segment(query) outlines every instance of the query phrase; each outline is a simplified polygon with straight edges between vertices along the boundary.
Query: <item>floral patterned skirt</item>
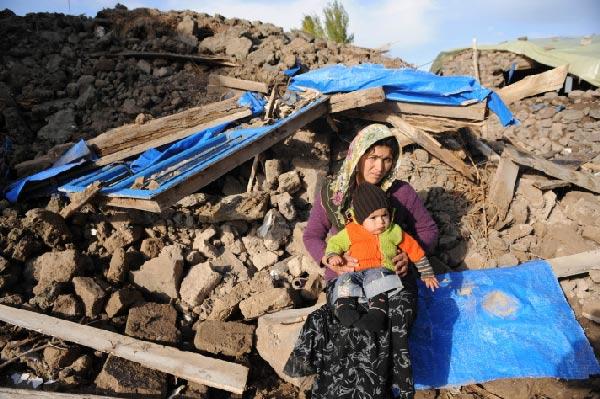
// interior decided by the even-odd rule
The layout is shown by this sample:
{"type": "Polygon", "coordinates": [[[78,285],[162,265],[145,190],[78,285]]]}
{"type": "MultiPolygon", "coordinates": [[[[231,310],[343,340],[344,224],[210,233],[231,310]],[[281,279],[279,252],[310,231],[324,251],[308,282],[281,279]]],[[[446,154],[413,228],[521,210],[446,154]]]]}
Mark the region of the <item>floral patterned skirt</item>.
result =
{"type": "MultiPolygon", "coordinates": [[[[365,399],[414,398],[414,390],[411,365],[408,349],[408,335],[416,314],[416,299],[414,293],[404,290],[389,297],[388,329],[377,332],[372,332],[352,327],[345,327],[334,317],[332,307],[326,304],[309,315],[301,331],[295,346],[283,370],[292,377],[299,377],[317,374],[312,390],[311,399],[339,398],[365,399]]],[[[329,284],[327,292],[329,299],[333,284],[329,284]]]]}

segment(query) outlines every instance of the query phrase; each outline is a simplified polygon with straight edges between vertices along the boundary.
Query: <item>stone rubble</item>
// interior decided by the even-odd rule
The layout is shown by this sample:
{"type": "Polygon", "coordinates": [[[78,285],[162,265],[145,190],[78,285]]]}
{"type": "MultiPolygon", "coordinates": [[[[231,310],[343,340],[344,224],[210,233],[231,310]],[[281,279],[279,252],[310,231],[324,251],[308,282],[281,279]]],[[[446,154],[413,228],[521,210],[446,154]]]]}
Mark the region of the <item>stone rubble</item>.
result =
{"type": "MultiPolygon", "coordinates": [[[[322,270],[305,251],[302,236],[311,207],[327,175],[335,174],[347,154],[349,141],[364,122],[336,116],[337,133],[326,123],[317,120],[261,154],[253,190],[246,192],[251,160],[160,214],[120,211],[88,203],[66,221],[58,214],[67,203],[53,196],[45,207],[41,200],[12,205],[0,200],[0,304],[20,306],[139,338],[250,365],[249,387],[265,398],[282,388],[284,398],[298,397],[310,388],[310,379],[291,379],[281,372],[309,309],[323,291],[322,270]]],[[[266,24],[184,11],[165,13],[148,9],[129,10],[121,6],[101,11],[96,18],[31,13],[23,18],[0,12],[0,139],[5,133],[16,144],[8,159],[10,166],[46,153],[51,146],[94,136],[116,126],[167,115],[219,99],[206,93],[209,72],[269,83],[298,59],[312,68],[332,63],[377,62],[392,66],[406,65],[400,60],[386,58],[381,52],[328,42],[266,24]],[[168,52],[191,55],[228,55],[240,66],[224,67],[161,59],[112,58],[108,55],[124,51],[168,52]]],[[[480,183],[472,183],[421,148],[404,147],[402,168],[397,177],[408,181],[415,188],[440,228],[440,242],[431,262],[443,271],[509,266],[540,257],[546,259],[596,249],[600,246],[600,196],[573,186],[548,188],[548,179],[531,170],[522,170],[506,220],[489,226],[486,213],[488,187],[496,167],[474,151],[470,155],[479,167],[480,183]]],[[[499,139],[515,142],[534,154],[591,174],[600,162],[600,90],[592,89],[568,93],[552,92],[519,101],[510,106],[522,125],[504,129],[492,118],[482,138],[500,153],[499,139]]],[[[177,380],[129,361],[75,345],[59,345],[17,364],[45,378],[59,378],[59,388],[116,395],[165,397],[178,386],[188,384],[181,397],[223,397],[218,390],[177,380]]],[[[600,271],[559,280],[566,297],[596,350],[600,330],[597,305],[600,298],[600,271]]],[[[551,397],[543,390],[574,396],[576,389],[559,380],[511,380],[480,384],[491,395],[503,397],[551,397]]],[[[480,57],[482,83],[494,88],[501,86],[496,70],[521,60],[520,56],[484,52],[480,57]]],[[[0,360],[16,355],[26,335],[0,324],[0,360]]],[[[447,390],[418,392],[421,398],[480,397],[464,386],[458,393],[447,390]]],[[[472,59],[462,55],[454,65],[447,65],[444,74],[460,73],[472,59]]],[[[449,147],[458,135],[439,134],[440,143],[449,147]]],[[[581,397],[592,397],[592,388],[583,388],[581,397]]]]}

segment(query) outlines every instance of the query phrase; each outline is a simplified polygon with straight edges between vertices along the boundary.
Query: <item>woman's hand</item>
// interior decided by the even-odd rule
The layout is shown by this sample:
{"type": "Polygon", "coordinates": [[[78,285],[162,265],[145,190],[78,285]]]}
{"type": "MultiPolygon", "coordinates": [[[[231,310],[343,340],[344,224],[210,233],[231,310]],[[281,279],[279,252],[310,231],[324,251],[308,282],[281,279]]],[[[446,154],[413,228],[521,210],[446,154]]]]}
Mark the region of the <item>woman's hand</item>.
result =
{"type": "Polygon", "coordinates": [[[398,250],[397,254],[392,260],[394,264],[396,269],[396,273],[401,277],[403,277],[407,275],[409,262],[408,256],[402,249],[398,248],[398,250]]]}
{"type": "Polygon", "coordinates": [[[327,261],[327,257],[325,256],[323,257],[322,262],[324,264],[338,275],[345,274],[343,273],[353,272],[355,267],[358,263],[357,259],[346,254],[343,254],[343,258],[344,260],[343,264],[339,265],[329,265],[327,261]]]}

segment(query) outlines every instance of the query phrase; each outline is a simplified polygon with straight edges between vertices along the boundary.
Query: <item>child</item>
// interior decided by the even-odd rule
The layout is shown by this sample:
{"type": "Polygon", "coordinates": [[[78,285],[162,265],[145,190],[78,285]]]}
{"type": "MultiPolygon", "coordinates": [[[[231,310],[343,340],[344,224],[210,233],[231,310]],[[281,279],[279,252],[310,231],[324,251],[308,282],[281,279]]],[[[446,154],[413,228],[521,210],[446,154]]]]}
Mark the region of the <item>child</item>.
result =
{"type": "Polygon", "coordinates": [[[340,266],[345,262],[341,255],[346,252],[359,261],[354,272],[340,275],[334,285],[332,299],[334,306],[334,313],[342,324],[374,331],[385,329],[387,316],[387,296],[389,291],[402,289],[401,279],[395,274],[395,266],[392,261],[397,252],[398,247],[405,251],[420,273],[426,287],[432,290],[440,287],[423,249],[416,241],[396,224],[392,223],[386,194],[377,186],[367,183],[362,183],[355,190],[352,200],[354,221],[348,223],[344,229],[328,239],[325,253],[326,263],[330,266],[340,266]],[[361,317],[358,308],[358,299],[367,297],[368,303],[368,312],[361,317]]]}

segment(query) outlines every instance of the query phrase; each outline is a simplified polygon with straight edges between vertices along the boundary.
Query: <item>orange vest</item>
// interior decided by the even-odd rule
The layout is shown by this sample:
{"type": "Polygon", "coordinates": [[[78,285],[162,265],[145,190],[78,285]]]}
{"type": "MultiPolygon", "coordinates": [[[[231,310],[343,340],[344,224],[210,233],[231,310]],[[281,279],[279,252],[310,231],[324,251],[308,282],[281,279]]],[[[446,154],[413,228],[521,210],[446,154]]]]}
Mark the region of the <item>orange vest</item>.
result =
{"type": "Polygon", "coordinates": [[[381,240],[383,234],[378,236],[370,233],[363,227],[355,222],[352,222],[346,225],[346,230],[351,244],[348,254],[358,260],[358,266],[355,267],[355,271],[361,271],[372,268],[386,267],[392,263],[391,260],[396,254],[396,248],[399,247],[406,253],[412,262],[416,262],[425,256],[424,251],[415,239],[403,231],[400,243],[391,243],[387,242],[383,244],[381,240]],[[388,248],[385,252],[381,246],[384,245],[388,248]],[[386,260],[384,252],[388,255],[386,260]]]}

